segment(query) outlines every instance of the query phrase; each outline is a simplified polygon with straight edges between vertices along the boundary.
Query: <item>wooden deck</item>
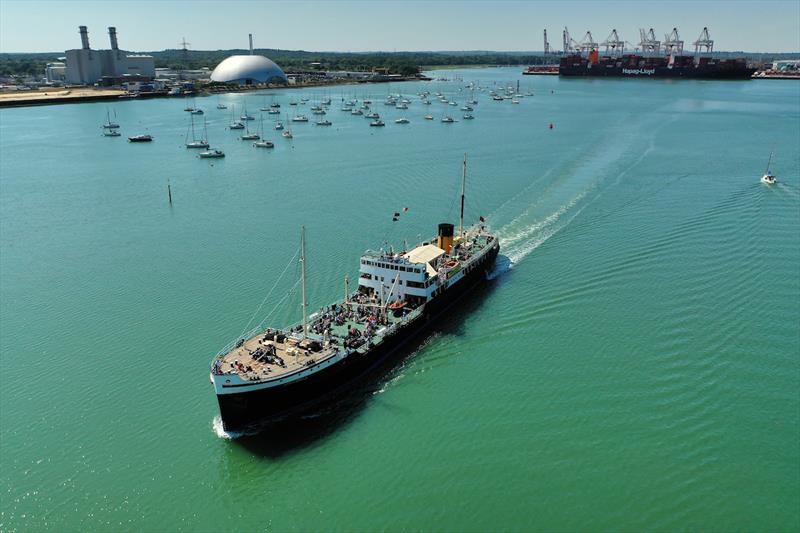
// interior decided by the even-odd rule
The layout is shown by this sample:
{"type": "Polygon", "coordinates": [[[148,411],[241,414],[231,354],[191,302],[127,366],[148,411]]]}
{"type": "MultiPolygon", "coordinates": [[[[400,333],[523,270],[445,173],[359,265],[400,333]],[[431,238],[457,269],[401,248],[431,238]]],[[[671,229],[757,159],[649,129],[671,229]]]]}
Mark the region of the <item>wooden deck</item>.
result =
{"type": "Polygon", "coordinates": [[[310,339],[299,341],[290,337],[281,338],[283,342],[279,342],[274,338],[270,340],[265,340],[265,333],[261,332],[228,353],[221,360],[220,372],[225,373],[232,373],[240,375],[244,380],[263,380],[287,374],[325,359],[335,354],[335,347],[324,348],[310,339]],[[275,349],[275,357],[266,357],[262,355],[271,351],[273,345],[275,349]]]}

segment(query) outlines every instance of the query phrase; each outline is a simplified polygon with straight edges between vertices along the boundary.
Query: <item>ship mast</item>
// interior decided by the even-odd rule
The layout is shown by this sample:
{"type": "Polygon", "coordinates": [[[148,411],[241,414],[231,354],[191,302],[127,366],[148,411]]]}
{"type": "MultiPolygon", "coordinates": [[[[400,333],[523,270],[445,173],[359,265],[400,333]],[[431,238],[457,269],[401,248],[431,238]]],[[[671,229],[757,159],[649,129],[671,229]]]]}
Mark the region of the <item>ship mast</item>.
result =
{"type": "Polygon", "coordinates": [[[305,226],[301,226],[301,254],[300,261],[302,265],[302,298],[303,320],[303,334],[302,338],[305,339],[307,334],[308,327],[307,323],[308,319],[308,311],[307,309],[308,305],[306,293],[306,263],[305,240],[305,226]]]}
{"type": "Polygon", "coordinates": [[[467,156],[465,152],[464,156],[462,173],[461,192],[461,205],[460,214],[459,237],[463,239],[463,228],[464,214],[465,192],[466,167],[467,163],[467,156]]]}

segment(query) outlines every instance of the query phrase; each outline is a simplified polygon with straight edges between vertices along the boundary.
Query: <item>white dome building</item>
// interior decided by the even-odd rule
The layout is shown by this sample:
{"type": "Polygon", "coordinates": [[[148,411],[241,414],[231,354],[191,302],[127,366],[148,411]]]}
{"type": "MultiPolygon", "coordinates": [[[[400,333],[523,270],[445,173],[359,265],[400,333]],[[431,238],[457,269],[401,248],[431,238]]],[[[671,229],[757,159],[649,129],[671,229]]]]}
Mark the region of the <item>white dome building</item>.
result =
{"type": "Polygon", "coordinates": [[[211,75],[211,80],[215,82],[236,83],[243,85],[250,85],[260,83],[288,83],[287,77],[280,67],[273,61],[263,56],[257,55],[235,55],[227,58],[217,65],[211,75]]]}

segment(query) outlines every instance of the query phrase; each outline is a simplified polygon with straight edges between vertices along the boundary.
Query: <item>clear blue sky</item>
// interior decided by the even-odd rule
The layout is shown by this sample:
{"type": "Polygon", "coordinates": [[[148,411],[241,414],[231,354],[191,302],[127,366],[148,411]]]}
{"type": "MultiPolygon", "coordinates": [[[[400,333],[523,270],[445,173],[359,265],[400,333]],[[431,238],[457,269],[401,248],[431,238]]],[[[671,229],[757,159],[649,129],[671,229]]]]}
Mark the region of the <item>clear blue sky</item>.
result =
{"type": "Polygon", "coordinates": [[[718,50],[800,52],[800,0],[745,1],[741,0],[689,1],[685,0],[573,1],[318,1],[126,0],[87,1],[83,0],[0,0],[0,52],[62,51],[80,46],[77,26],[88,25],[93,48],[108,48],[107,26],[117,26],[121,48],[135,52],[176,48],[184,36],[194,50],[247,48],[247,33],[254,33],[255,47],[328,51],[411,50],[542,50],[542,29],[547,27],[553,47],[561,48],[561,31],[566,24],[577,41],[589,29],[600,42],[616,27],[625,41],[638,42],[638,28],[654,27],[660,39],[675,25],[687,43],[695,41],[703,26],[708,26],[718,50]]]}

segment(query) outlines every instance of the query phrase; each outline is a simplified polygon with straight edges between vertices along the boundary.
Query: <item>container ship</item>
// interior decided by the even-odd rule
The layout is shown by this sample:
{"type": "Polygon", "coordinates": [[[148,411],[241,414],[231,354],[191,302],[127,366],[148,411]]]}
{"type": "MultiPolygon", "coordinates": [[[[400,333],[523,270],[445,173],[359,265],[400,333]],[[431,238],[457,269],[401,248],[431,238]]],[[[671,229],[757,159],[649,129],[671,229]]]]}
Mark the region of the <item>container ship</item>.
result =
{"type": "Polygon", "coordinates": [[[750,79],[756,69],[748,67],[745,60],[740,58],[730,59],[719,59],[686,55],[672,55],[668,57],[659,56],[651,57],[638,54],[626,54],[619,56],[600,56],[597,51],[592,51],[585,57],[579,54],[572,54],[561,58],[559,66],[559,75],[567,77],[583,76],[604,77],[666,78],[719,79],[750,79]]]}
{"type": "MultiPolygon", "coordinates": [[[[756,70],[747,65],[745,58],[720,59],[712,56],[714,42],[710,37],[708,28],[704,28],[694,44],[695,55],[684,54],[684,42],[680,37],[676,28],[661,41],[657,39],[652,28],[647,31],[640,29],[640,40],[633,53],[625,53],[626,47],[630,49],[633,45],[622,39],[615,28],[603,43],[596,43],[589,30],[580,42],[576,42],[565,27],[563,34],[563,51],[557,69],[559,75],[569,77],[681,78],[702,79],[750,79],[756,70]],[[605,47],[605,53],[601,56],[600,47],[605,47]]],[[[550,74],[554,68],[531,66],[522,74],[550,74]]],[[[551,54],[546,29],[544,35],[545,55],[551,54]]]]}
{"type": "Polygon", "coordinates": [[[464,185],[466,177],[466,156],[461,188],[461,214],[458,232],[452,223],[439,223],[437,236],[408,250],[367,251],[360,259],[358,287],[351,292],[345,276],[345,297],[309,315],[305,283],[307,266],[305,232],[302,228],[299,255],[302,289],[303,321],[285,328],[257,328],[245,334],[218,353],[212,360],[210,378],[217,397],[223,429],[228,432],[244,432],[308,413],[335,396],[346,392],[374,370],[402,355],[404,347],[422,332],[445,319],[446,311],[487,278],[500,249],[499,239],[486,227],[483,217],[473,226],[464,228],[464,185]]]}

